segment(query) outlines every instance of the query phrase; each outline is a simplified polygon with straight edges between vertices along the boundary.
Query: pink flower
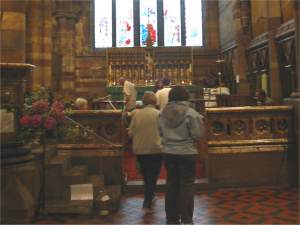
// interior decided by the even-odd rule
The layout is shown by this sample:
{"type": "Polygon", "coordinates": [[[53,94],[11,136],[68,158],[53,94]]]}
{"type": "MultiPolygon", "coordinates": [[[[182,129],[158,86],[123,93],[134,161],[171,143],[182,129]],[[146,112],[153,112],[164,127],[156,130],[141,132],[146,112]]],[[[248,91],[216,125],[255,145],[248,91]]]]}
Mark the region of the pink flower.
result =
{"type": "Polygon", "coordinates": [[[57,122],[61,122],[65,120],[65,116],[64,112],[56,112],[54,116],[57,121],[57,122]]]}
{"type": "Polygon", "coordinates": [[[31,124],[35,127],[39,127],[42,123],[42,116],[40,114],[36,114],[32,116],[31,124]]]}
{"type": "Polygon", "coordinates": [[[47,100],[43,99],[44,100],[39,100],[33,103],[32,104],[32,110],[35,112],[40,113],[47,112],[49,109],[49,102],[47,100]]]}
{"type": "Polygon", "coordinates": [[[55,113],[62,112],[64,110],[64,106],[62,102],[58,101],[54,101],[52,105],[51,110],[55,112],[55,113]]]}
{"type": "Polygon", "coordinates": [[[49,116],[45,119],[44,123],[44,127],[48,130],[51,130],[55,128],[57,124],[57,123],[56,119],[51,116],[49,116]]]}
{"type": "Polygon", "coordinates": [[[25,115],[21,117],[20,122],[21,126],[26,127],[30,126],[31,121],[31,117],[27,115],[25,115]]]}

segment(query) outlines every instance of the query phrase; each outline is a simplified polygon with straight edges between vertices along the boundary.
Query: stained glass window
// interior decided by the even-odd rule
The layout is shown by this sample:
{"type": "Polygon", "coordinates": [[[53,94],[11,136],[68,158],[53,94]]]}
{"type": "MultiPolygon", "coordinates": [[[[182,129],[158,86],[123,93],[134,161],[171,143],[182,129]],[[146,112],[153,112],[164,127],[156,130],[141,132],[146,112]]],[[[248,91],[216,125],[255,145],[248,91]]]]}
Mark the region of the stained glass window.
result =
{"type": "Polygon", "coordinates": [[[134,45],[134,41],[133,16],[133,1],[131,0],[116,0],[116,43],[117,47],[133,47],[134,45]]]}
{"type": "Polygon", "coordinates": [[[140,0],[140,40],[141,46],[146,46],[147,36],[148,38],[148,32],[150,34],[153,46],[157,46],[157,0],[140,0]]]}
{"type": "Polygon", "coordinates": [[[94,16],[95,28],[95,47],[98,48],[107,47],[111,47],[112,45],[112,4],[111,0],[95,0],[95,12],[94,16]]]}
{"type": "Polygon", "coordinates": [[[181,28],[180,7],[180,0],[164,0],[163,2],[164,16],[164,42],[165,46],[180,46],[181,44],[181,28]]]}
{"type": "Polygon", "coordinates": [[[203,46],[203,41],[202,0],[94,0],[94,20],[95,24],[94,31],[94,44],[95,48],[146,46],[148,41],[152,46],[203,46]]]}
{"type": "Polygon", "coordinates": [[[186,39],[186,46],[202,46],[203,42],[202,37],[202,1],[196,0],[185,0],[185,13],[186,39]]]}

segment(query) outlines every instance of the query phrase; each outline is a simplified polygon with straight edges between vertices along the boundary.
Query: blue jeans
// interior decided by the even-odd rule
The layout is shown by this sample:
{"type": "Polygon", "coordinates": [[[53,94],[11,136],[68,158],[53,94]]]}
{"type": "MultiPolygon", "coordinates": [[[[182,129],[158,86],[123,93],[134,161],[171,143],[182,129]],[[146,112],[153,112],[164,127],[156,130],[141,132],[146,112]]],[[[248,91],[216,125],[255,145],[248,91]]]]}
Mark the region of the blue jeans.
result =
{"type": "Polygon", "coordinates": [[[167,172],[167,188],[165,198],[165,208],[167,220],[167,224],[178,224],[181,220],[181,223],[193,223],[194,199],[194,189],[195,173],[196,159],[196,155],[179,155],[165,154],[164,159],[167,172]]]}

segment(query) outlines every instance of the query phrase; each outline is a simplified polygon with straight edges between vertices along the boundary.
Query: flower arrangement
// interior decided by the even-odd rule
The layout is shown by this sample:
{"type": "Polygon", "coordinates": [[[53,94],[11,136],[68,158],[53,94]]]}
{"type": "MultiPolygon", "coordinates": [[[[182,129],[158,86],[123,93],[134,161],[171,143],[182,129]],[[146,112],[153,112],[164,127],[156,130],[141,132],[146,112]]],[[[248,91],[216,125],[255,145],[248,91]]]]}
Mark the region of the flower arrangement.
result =
{"type": "Polygon", "coordinates": [[[58,138],[63,137],[69,134],[72,129],[72,125],[66,121],[66,117],[65,113],[68,112],[67,104],[61,99],[55,97],[49,89],[40,86],[40,88],[30,93],[26,93],[24,108],[23,113],[19,121],[21,129],[21,136],[25,143],[30,143],[38,141],[41,145],[46,139],[53,138],[58,138]]]}

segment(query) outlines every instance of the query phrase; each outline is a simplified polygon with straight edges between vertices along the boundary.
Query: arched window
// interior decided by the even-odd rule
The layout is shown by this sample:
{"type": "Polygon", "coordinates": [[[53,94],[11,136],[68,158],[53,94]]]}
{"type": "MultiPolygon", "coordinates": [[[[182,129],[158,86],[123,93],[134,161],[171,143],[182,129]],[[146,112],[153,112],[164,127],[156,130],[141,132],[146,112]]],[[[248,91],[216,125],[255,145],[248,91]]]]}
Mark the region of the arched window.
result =
{"type": "Polygon", "coordinates": [[[94,47],[97,48],[145,46],[151,44],[151,46],[203,46],[202,17],[202,0],[94,0],[94,47]]]}

